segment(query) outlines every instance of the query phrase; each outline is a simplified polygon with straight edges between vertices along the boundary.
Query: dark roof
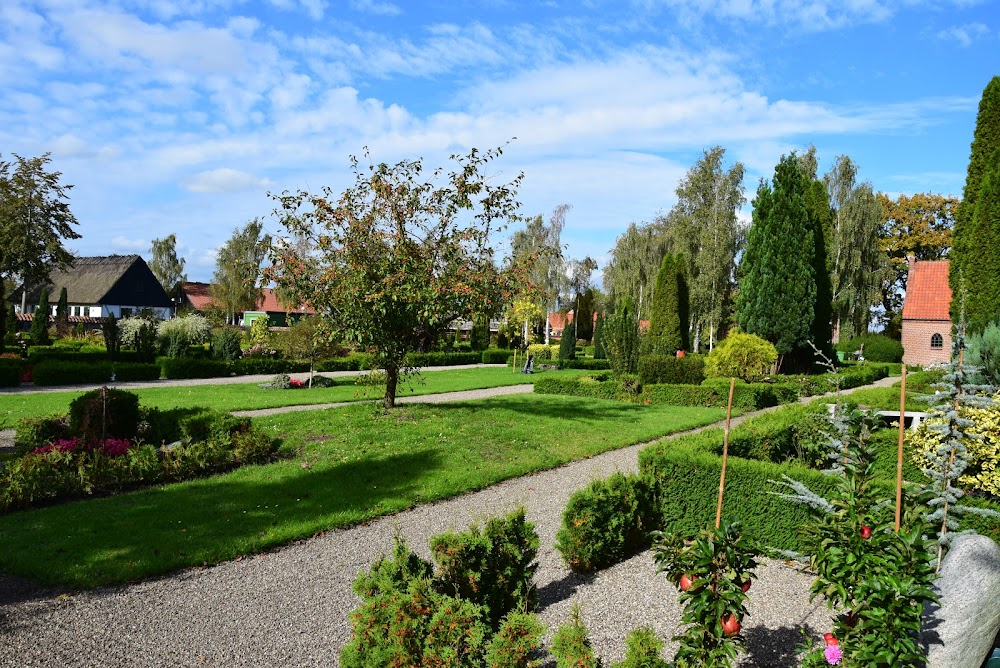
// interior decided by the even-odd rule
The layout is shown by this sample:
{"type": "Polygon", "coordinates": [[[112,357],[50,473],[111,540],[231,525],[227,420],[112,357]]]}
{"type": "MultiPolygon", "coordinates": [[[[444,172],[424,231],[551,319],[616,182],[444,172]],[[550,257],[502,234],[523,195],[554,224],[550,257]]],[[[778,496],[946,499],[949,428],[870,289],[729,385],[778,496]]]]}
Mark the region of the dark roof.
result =
{"type": "MultiPolygon", "coordinates": [[[[49,301],[53,304],[57,301],[62,288],[66,288],[68,304],[109,304],[145,307],[163,307],[172,305],[170,299],[140,255],[112,255],[110,256],[82,257],[75,258],[72,266],[52,272],[48,283],[49,301]],[[128,281],[122,281],[127,275],[128,281]]],[[[27,303],[38,304],[42,289],[40,285],[28,291],[27,303]]],[[[20,288],[16,292],[16,301],[20,299],[20,288]]]]}
{"type": "Polygon", "coordinates": [[[952,294],[948,281],[949,269],[949,260],[939,260],[937,261],[915,261],[910,264],[902,315],[904,320],[937,320],[946,321],[950,320],[949,310],[952,294]]]}

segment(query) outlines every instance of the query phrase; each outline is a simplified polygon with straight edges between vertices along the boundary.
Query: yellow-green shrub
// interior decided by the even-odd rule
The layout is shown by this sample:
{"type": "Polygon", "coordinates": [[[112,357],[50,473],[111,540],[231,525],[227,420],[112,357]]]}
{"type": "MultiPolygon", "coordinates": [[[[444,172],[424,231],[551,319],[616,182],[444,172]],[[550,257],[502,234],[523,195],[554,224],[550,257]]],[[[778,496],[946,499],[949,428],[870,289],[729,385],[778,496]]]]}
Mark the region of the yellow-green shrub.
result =
{"type": "MultiPolygon", "coordinates": [[[[1000,459],[1000,393],[990,406],[983,408],[963,407],[960,411],[960,415],[974,423],[965,431],[974,437],[964,440],[970,462],[963,475],[959,477],[959,483],[967,489],[982,491],[1000,497],[1000,469],[997,464],[1000,459]]],[[[923,423],[909,438],[914,463],[922,469],[929,467],[928,453],[932,452],[941,445],[943,438],[940,434],[927,428],[927,423],[923,423]]]]}
{"type": "Polygon", "coordinates": [[[775,347],[769,342],[755,335],[736,331],[731,333],[713,349],[706,359],[705,374],[710,377],[737,377],[748,382],[758,381],[768,374],[778,357],[775,347]]]}

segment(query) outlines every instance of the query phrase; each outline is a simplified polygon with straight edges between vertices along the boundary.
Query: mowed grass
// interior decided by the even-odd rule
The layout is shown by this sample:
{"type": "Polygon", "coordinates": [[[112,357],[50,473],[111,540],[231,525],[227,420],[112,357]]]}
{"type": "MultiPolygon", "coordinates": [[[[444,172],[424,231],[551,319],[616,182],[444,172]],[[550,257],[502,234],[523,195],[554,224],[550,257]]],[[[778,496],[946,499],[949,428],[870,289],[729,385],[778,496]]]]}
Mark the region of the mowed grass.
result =
{"type": "MultiPolygon", "coordinates": [[[[380,399],[384,394],[384,385],[367,386],[358,384],[356,376],[335,378],[337,385],[327,388],[284,390],[263,389],[258,384],[252,383],[159,387],[125,388],[140,396],[140,404],[167,409],[182,407],[201,406],[229,411],[261,409],[297,405],[307,405],[380,399]]],[[[510,368],[486,367],[440,371],[428,371],[399,384],[397,396],[402,397],[532,383],[533,376],[512,372],[510,368]]],[[[0,429],[16,428],[18,421],[22,418],[66,413],[72,400],[85,392],[76,391],[33,393],[0,393],[0,429]]],[[[543,374],[578,375],[586,372],[578,370],[544,371],[543,374]]]]}
{"type": "Polygon", "coordinates": [[[0,517],[0,569],[44,583],[80,588],[124,582],[259,552],[326,530],[349,526],[375,517],[480,488],[508,479],[724,418],[722,409],[635,405],[602,400],[546,395],[514,395],[473,402],[404,406],[385,413],[367,405],[286,414],[257,419],[254,423],[283,439],[282,451],[294,453],[290,458],[269,465],[247,467],[222,475],[121,495],[14,513],[0,517]]]}

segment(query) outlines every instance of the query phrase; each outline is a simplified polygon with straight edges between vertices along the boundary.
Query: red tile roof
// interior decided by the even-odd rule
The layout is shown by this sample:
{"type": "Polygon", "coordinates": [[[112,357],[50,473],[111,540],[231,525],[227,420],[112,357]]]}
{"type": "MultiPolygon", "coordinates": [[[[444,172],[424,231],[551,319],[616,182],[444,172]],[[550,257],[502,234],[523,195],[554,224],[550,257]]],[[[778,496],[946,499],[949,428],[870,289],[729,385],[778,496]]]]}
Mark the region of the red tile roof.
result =
{"type": "Polygon", "coordinates": [[[949,263],[946,259],[937,261],[914,261],[910,266],[902,316],[903,320],[950,320],[949,310],[952,294],[948,281],[949,263]]]}
{"type": "MultiPolygon", "coordinates": [[[[188,282],[182,284],[182,289],[192,307],[198,311],[212,307],[211,287],[208,283],[188,282]]],[[[263,291],[262,299],[258,302],[256,310],[272,313],[299,312],[303,313],[314,314],[314,310],[301,305],[289,311],[276,297],[274,290],[266,288],[263,291]]]]}

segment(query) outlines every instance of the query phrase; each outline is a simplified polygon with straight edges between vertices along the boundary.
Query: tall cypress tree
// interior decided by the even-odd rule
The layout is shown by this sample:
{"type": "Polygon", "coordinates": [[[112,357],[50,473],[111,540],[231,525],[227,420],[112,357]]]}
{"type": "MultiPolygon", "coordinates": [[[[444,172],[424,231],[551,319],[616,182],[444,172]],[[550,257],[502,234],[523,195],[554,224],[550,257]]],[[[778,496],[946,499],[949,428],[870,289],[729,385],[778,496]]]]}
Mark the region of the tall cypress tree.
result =
{"type": "Polygon", "coordinates": [[[813,272],[816,283],[816,293],[814,305],[814,318],[812,332],[812,340],[819,349],[832,358],[834,354],[832,343],[833,296],[830,275],[830,263],[828,255],[828,245],[832,232],[832,218],[827,191],[823,182],[815,179],[809,181],[806,196],[806,202],[814,243],[813,272]]]}
{"type": "Polygon", "coordinates": [[[599,312],[598,311],[594,328],[594,359],[606,359],[606,353],[604,339],[605,315],[599,312]]]}
{"type": "Polygon", "coordinates": [[[574,313],[574,323],[576,326],[576,338],[591,341],[594,336],[594,317],[596,297],[592,288],[588,288],[587,290],[578,296],[576,301],[578,313],[574,313]]]}
{"type": "MultiPolygon", "coordinates": [[[[962,288],[960,277],[970,271],[976,272],[975,263],[983,241],[973,233],[972,219],[975,213],[977,200],[980,195],[983,178],[990,169],[990,159],[1000,147],[1000,76],[994,76],[984,89],[979,106],[962,201],[957,210],[952,249],[949,255],[950,265],[949,282],[953,295],[959,295],[962,288]]],[[[952,320],[957,320],[959,299],[952,299],[952,320]]],[[[977,331],[978,323],[970,320],[970,330],[977,331]]],[[[969,299],[976,300],[971,293],[971,287],[967,286],[969,290],[969,299]]]]}
{"type": "Polygon", "coordinates": [[[686,316],[687,304],[682,310],[681,301],[687,302],[686,286],[684,282],[684,269],[683,258],[678,258],[667,252],[662,260],[653,294],[648,339],[651,353],[672,355],[678,349],[686,349],[686,323],[682,323],[682,316],[686,316]]]}
{"type": "Polygon", "coordinates": [[[566,323],[560,340],[559,359],[575,359],[576,333],[576,322],[566,323]]]}
{"type": "Polygon", "coordinates": [[[999,148],[994,154],[991,168],[984,173],[972,215],[966,225],[966,238],[969,243],[964,256],[961,276],[966,297],[965,312],[970,330],[980,332],[991,322],[1000,322],[1000,222],[1000,152],[999,148]]]}
{"type": "Polygon", "coordinates": [[[615,376],[635,373],[637,369],[640,337],[639,338],[638,321],[635,305],[631,298],[627,296],[619,300],[615,313],[608,316],[603,333],[604,345],[611,368],[615,376]]]}
{"type": "Polygon", "coordinates": [[[49,345],[50,341],[48,330],[50,311],[47,289],[43,289],[41,293],[40,301],[37,309],[33,316],[31,330],[31,340],[34,345],[49,345]]]}
{"type": "Polygon", "coordinates": [[[56,324],[57,334],[61,337],[67,336],[69,332],[69,314],[67,292],[66,288],[62,287],[60,293],[56,310],[56,324]]]}
{"type": "MultiPolygon", "coordinates": [[[[806,204],[807,184],[794,154],[782,157],[775,169],[773,188],[762,180],[754,202],[753,223],[748,235],[747,251],[742,263],[739,293],[737,301],[737,321],[744,331],[758,335],[774,344],[782,358],[782,365],[788,368],[797,356],[812,338],[816,296],[814,269],[815,242],[806,204]]],[[[801,362],[809,358],[803,354],[801,362]]]]}

